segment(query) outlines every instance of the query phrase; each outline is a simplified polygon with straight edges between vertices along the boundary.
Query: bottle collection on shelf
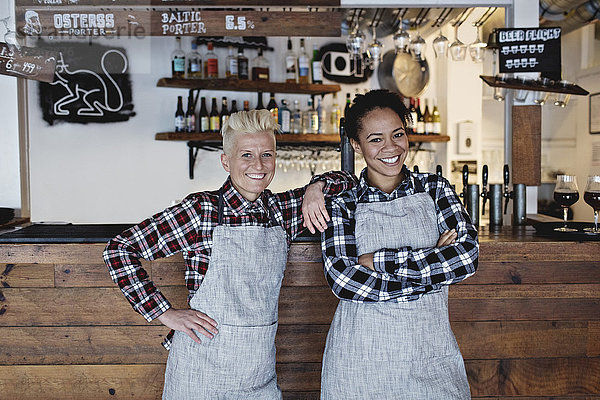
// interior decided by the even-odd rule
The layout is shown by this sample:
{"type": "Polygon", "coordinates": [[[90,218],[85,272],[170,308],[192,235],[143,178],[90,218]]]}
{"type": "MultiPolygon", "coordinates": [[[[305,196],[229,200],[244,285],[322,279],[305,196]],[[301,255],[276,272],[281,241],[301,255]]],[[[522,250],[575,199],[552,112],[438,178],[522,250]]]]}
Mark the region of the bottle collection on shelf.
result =
{"type": "MultiPolygon", "coordinates": [[[[219,59],[214,50],[213,42],[207,42],[207,52],[202,56],[198,51],[198,44],[192,39],[191,50],[187,55],[181,48],[181,38],[176,36],[176,48],[171,55],[171,63],[172,77],[180,79],[217,79],[223,76],[227,79],[270,81],[270,63],[264,56],[262,47],[258,49],[258,55],[250,61],[244,54],[244,49],[240,46],[235,53],[234,46],[229,46],[227,56],[225,60],[225,71],[219,71],[219,59]]],[[[321,62],[318,58],[318,45],[313,45],[312,59],[305,50],[305,40],[300,38],[300,50],[298,54],[293,50],[292,41],[288,38],[287,46],[288,50],[284,58],[285,83],[322,84],[322,77],[321,62]]]]}
{"type": "MultiPolygon", "coordinates": [[[[301,108],[299,100],[294,100],[292,104],[285,99],[281,99],[278,103],[275,97],[275,93],[271,93],[266,108],[263,103],[263,93],[258,91],[258,97],[255,109],[268,109],[271,113],[274,121],[280,125],[281,132],[285,134],[337,134],[339,130],[340,119],[343,113],[337,100],[337,93],[332,94],[332,101],[329,107],[325,106],[320,96],[309,97],[305,108],[301,108]]],[[[200,113],[196,116],[191,94],[188,98],[187,109],[184,113],[182,96],[178,96],[175,117],[175,132],[218,133],[230,114],[238,111],[237,100],[231,100],[231,107],[228,107],[227,97],[222,96],[220,111],[218,107],[217,97],[212,97],[210,113],[206,105],[206,97],[200,97],[200,113]]],[[[415,135],[441,135],[441,120],[437,105],[433,103],[433,109],[429,111],[429,102],[425,99],[425,107],[422,112],[419,98],[405,99],[411,114],[413,123],[407,127],[407,133],[415,135]]],[[[347,92],[344,114],[351,103],[351,94],[347,92]]],[[[249,101],[243,100],[243,110],[249,111],[249,101]]]]}

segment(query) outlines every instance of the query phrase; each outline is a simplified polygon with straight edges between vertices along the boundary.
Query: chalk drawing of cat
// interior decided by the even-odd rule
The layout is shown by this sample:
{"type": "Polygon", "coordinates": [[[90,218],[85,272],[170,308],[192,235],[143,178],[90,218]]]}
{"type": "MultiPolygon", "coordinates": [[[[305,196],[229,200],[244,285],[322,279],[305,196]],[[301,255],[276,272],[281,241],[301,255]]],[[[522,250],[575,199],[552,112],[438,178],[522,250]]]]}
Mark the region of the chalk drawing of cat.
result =
{"type": "Polygon", "coordinates": [[[70,110],[66,110],[64,107],[71,103],[80,100],[87,106],[77,109],[77,115],[84,116],[103,116],[105,111],[112,112],[118,112],[123,106],[124,101],[122,92],[118,85],[107,70],[105,61],[107,56],[114,53],[122,59],[123,67],[120,73],[124,73],[127,70],[128,64],[126,56],[118,50],[112,49],[105,52],[102,57],[100,65],[106,77],[110,82],[106,82],[101,76],[91,70],[81,69],[70,71],[67,64],[64,61],[62,53],[59,54],[59,58],[57,62],[55,74],[57,78],[51,85],[60,85],[64,87],[68,94],[56,101],[54,105],[54,111],[55,115],[70,115],[70,110]],[[112,99],[113,105],[110,104],[108,84],[112,84],[113,91],[118,100],[112,99]]]}

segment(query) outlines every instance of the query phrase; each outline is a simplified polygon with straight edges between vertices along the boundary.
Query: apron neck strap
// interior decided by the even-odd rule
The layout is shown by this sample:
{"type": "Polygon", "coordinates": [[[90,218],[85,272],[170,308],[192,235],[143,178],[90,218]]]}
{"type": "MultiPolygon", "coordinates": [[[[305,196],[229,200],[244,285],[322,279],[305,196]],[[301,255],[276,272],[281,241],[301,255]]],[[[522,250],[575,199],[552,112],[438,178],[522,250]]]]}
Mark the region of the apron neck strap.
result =
{"type": "Polygon", "coordinates": [[[414,187],[415,189],[415,193],[418,193],[425,192],[425,190],[422,184],[419,179],[418,180],[416,176],[413,176],[414,187]]]}
{"type": "Polygon", "coordinates": [[[218,210],[218,224],[221,225],[222,225],[223,219],[224,201],[223,196],[223,190],[221,187],[219,190],[218,210]]]}

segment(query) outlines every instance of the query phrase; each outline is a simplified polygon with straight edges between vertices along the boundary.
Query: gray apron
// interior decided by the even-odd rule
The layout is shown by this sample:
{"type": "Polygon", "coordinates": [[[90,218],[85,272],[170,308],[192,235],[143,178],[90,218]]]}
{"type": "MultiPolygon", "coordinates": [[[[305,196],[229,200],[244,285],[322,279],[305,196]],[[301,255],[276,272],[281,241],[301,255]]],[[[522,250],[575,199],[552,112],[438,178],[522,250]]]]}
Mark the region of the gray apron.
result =
{"type": "MultiPolygon", "coordinates": [[[[463,359],[450,326],[448,314],[448,285],[428,293],[415,300],[400,299],[381,302],[362,302],[340,301],[329,330],[323,359],[321,400],[351,400],[378,399],[401,400],[470,399],[470,393],[463,359]]],[[[425,192],[420,182],[415,178],[415,194],[386,202],[358,203],[355,215],[356,225],[355,232],[358,254],[373,253],[379,249],[410,246],[414,249],[435,247],[439,238],[436,209],[432,198],[425,192]]]]}
{"type": "Polygon", "coordinates": [[[190,307],[205,313],[217,322],[219,333],[211,340],[197,332],[202,343],[198,344],[182,332],[176,331],[167,362],[163,395],[164,400],[214,399],[218,400],[247,399],[273,400],[283,398],[277,382],[275,367],[275,338],[277,327],[279,293],[287,260],[287,238],[284,229],[276,224],[271,215],[272,227],[252,226],[222,226],[223,200],[220,194],[219,205],[219,223],[213,231],[213,245],[208,269],[201,285],[190,301],[190,307]]]}

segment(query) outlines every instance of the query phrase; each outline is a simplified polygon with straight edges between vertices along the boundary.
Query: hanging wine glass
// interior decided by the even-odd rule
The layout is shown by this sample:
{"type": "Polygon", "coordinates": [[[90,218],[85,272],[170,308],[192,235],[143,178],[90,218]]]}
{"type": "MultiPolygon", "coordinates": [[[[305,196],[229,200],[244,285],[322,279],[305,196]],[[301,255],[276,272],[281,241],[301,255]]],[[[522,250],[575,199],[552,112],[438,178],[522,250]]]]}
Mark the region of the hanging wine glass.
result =
{"type": "Polygon", "coordinates": [[[349,35],[346,41],[346,45],[347,49],[351,56],[351,57],[356,58],[361,57],[364,52],[365,36],[362,31],[356,25],[349,35]]]}
{"type": "Polygon", "coordinates": [[[435,55],[438,58],[442,58],[447,56],[447,50],[449,41],[442,33],[441,26],[439,30],[439,35],[434,39],[433,43],[433,47],[435,55]]]}
{"type": "Polygon", "coordinates": [[[450,44],[449,49],[451,57],[455,61],[464,61],[466,54],[467,47],[464,43],[459,40],[458,35],[458,31],[459,25],[455,25],[455,41],[450,44]]]}
{"type": "Polygon", "coordinates": [[[377,39],[376,34],[376,28],[374,25],[372,28],[373,41],[367,47],[368,64],[371,69],[375,69],[379,64],[382,58],[383,52],[383,44],[377,39]]]}
{"type": "Polygon", "coordinates": [[[3,18],[2,21],[4,24],[6,31],[4,36],[4,40],[11,50],[21,51],[20,50],[20,44],[19,46],[17,35],[15,31],[12,31],[8,25],[8,22],[10,18],[10,16],[3,18]]]}
{"type": "Polygon", "coordinates": [[[473,62],[478,63],[482,63],[484,59],[485,48],[487,47],[487,43],[481,40],[480,29],[480,25],[476,25],[477,33],[477,37],[475,41],[469,45],[469,52],[473,62]]]}
{"type": "Polygon", "coordinates": [[[407,53],[409,52],[408,47],[411,39],[409,33],[401,26],[399,30],[393,35],[393,40],[395,48],[396,53],[402,52],[407,53]]]}
{"type": "Polygon", "coordinates": [[[422,60],[425,52],[426,47],[426,43],[417,30],[416,36],[410,41],[409,48],[410,52],[416,61],[422,60]]]}

